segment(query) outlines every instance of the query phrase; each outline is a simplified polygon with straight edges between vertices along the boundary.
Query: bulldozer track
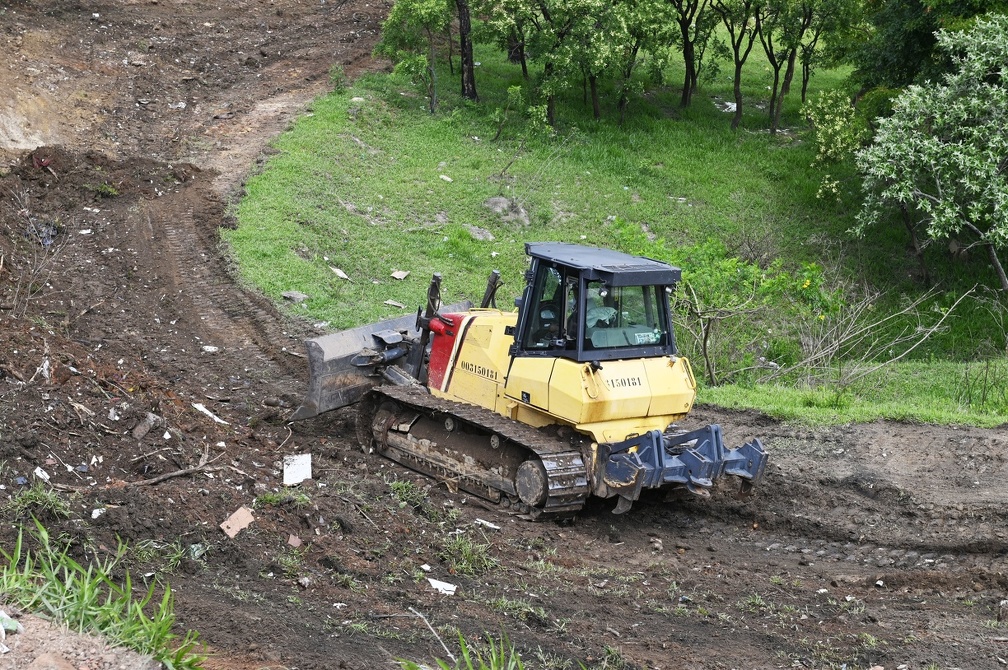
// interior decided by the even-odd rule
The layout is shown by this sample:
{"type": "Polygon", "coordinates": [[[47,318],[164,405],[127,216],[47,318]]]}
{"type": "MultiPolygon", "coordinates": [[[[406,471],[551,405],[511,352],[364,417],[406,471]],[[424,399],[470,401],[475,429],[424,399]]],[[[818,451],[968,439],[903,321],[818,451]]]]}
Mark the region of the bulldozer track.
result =
{"type": "Polygon", "coordinates": [[[178,299],[187,301],[191,308],[185,313],[195,315],[200,322],[193,324],[195,331],[201,334],[207,344],[215,344],[234,351],[240,351],[243,358],[255,357],[261,364],[279,368],[285,374],[273,376],[274,381],[295,377],[301,372],[302,360],[291,357],[288,361],[282,354],[285,341],[296,347],[296,341],[282,328],[283,318],[264,297],[252,294],[238,286],[227,270],[227,262],[218,249],[216,231],[200,231],[192,206],[187,208],[169,224],[156,218],[156,210],[149,204],[141,214],[149,227],[145,236],[153,246],[160,237],[165,243],[163,250],[170,282],[176,287],[178,299]]]}
{"type": "MultiPolygon", "coordinates": [[[[465,490],[501,505],[511,513],[528,514],[536,518],[563,516],[573,514],[582,508],[589,495],[587,472],[582,454],[568,443],[541,431],[476,406],[453,402],[434,397],[421,387],[389,386],[376,390],[377,394],[436,418],[450,416],[488,434],[498,435],[509,443],[538,457],[544,467],[547,480],[547,498],[542,505],[531,509],[517,500],[513,482],[490,471],[480,478],[467,477],[465,490]]],[[[448,472],[442,463],[434,463],[415,453],[410,453],[408,457],[394,459],[410,467],[447,479],[457,479],[459,473],[448,472]]]]}

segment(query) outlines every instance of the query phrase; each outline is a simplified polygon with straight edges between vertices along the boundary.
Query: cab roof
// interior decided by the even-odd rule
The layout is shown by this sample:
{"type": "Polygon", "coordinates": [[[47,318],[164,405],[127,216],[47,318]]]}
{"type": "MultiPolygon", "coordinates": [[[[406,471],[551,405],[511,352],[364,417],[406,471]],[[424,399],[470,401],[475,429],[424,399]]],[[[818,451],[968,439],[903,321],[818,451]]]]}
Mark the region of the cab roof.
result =
{"type": "Polygon", "coordinates": [[[612,286],[645,285],[675,285],[681,278],[681,270],[664,262],[644,257],[632,255],[617,251],[567,243],[553,242],[527,242],[526,253],[531,257],[575,269],[588,280],[600,280],[612,286]]]}

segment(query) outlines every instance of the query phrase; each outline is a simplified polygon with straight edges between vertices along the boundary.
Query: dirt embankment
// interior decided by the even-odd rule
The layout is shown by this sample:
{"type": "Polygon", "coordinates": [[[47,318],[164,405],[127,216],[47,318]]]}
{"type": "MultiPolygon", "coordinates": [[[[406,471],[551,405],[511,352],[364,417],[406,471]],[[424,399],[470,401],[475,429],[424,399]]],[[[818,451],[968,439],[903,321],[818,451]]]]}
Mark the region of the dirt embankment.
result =
{"type": "MultiPolygon", "coordinates": [[[[415,611],[423,614],[450,646],[457,627],[470,639],[506,630],[532,668],[614,668],[925,667],[1000,668],[1008,656],[1006,549],[1006,437],[1003,431],[881,423],[816,430],[781,425],[757,414],[699,409],[692,422],[721,422],[733,443],[760,435],[773,453],[767,480],[748,500],[721,489],[709,500],[644,500],[620,518],[594,503],[569,525],[525,523],[358,450],[349,411],[291,427],[283,422],[305,385],[304,360],[297,356],[306,326],[287,320],[268,303],[235,285],[217,243],[229,199],[266,149],[266,142],[326,87],[333,62],[352,74],[366,66],[386,4],[275,0],[219,7],[198,1],[150,0],[143,2],[11,2],[0,4],[0,148],[7,160],[0,176],[0,476],[4,496],[21,492],[39,468],[69,496],[72,516],[45,519],[85,559],[108,555],[119,539],[149,550],[128,560],[135,573],[172,582],[180,626],[199,630],[211,653],[206,668],[389,668],[394,658],[428,659],[445,651],[415,611]],[[472,539],[497,567],[468,577],[448,548],[453,537],[472,539]],[[283,456],[311,452],[315,479],[290,494],[281,484],[283,456]],[[272,490],[283,494],[255,509],[253,524],[231,539],[218,527],[232,512],[272,490]],[[458,585],[453,597],[432,589],[428,577],[458,585]],[[391,481],[402,490],[421,492],[420,502],[396,497],[391,481]]],[[[68,641],[65,658],[78,667],[117,667],[113,652],[80,652],[68,641]]],[[[27,668],[40,646],[27,643],[0,658],[0,667],[27,668]]],[[[8,547],[20,517],[7,508],[0,540],[8,547]]]]}

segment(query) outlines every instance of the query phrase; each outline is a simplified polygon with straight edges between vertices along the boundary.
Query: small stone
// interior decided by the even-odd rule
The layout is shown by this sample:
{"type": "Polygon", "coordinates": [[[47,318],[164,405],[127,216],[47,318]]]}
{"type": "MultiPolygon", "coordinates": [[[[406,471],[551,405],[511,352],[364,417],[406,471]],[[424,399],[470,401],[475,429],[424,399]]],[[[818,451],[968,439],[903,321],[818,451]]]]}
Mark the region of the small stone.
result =
{"type": "Polygon", "coordinates": [[[51,652],[46,652],[34,658],[36,659],[26,667],[26,670],[76,670],[73,665],[61,656],[51,652]]]}
{"type": "Polygon", "coordinates": [[[471,224],[467,226],[467,230],[475,241],[495,241],[495,236],[489,231],[480,227],[471,224]]]}

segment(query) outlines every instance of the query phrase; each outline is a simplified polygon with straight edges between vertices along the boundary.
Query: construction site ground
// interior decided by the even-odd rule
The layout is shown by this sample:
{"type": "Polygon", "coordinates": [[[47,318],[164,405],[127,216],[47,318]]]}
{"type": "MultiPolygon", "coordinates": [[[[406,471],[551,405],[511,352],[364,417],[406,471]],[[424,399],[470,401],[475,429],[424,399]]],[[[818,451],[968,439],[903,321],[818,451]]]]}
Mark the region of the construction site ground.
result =
{"type": "MultiPolygon", "coordinates": [[[[217,236],[246,177],[269,154],[269,141],[328,88],[333,64],[352,77],[376,66],[370,55],[389,2],[306,0],[243,0],[219,5],[202,0],[2,0],[0,10],[0,493],[5,502],[45,475],[70,504],[70,518],[39,511],[52,536],[65,538],[80,561],[108,558],[122,541],[134,549],[123,562],[139,582],[170,582],[180,631],[198,630],[212,670],[372,668],[458,653],[457,630],[472,643],[506,634],[530,668],[871,668],[1002,669],[1008,658],[1008,486],[1008,431],[888,422],[820,428],[782,424],[758,413],[698,407],[685,428],[718,421],[732,445],[760,436],[772,455],[764,482],[746,499],[726,484],[707,499],[646,497],[621,517],[612,515],[613,502],[595,501],[567,523],[525,521],[359,449],[351,409],[290,426],[285,420],[307,385],[301,339],[315,333],[235,282],[217,236]],[[311,453],[313,478],[295,487],[283,486],[284,457],[311,453]],[[474,576],[461,568],[458,536],[472,541],[471,554],[492,564],[474,576]],[[252,523],[229,538],[220,525],[243,506],[251,508],[252,523]],[[438,581],[456,586],[453,596],[434,588],[438,581]]],[[[136,666],[118,651],[59,632],[24,614],[25,632],[8,636],[0,668],[38,668],[43,651],[75,670],[136,666]]],[[[3,503],[0,546],[10,548],[28,515],[3,503]]]]}

